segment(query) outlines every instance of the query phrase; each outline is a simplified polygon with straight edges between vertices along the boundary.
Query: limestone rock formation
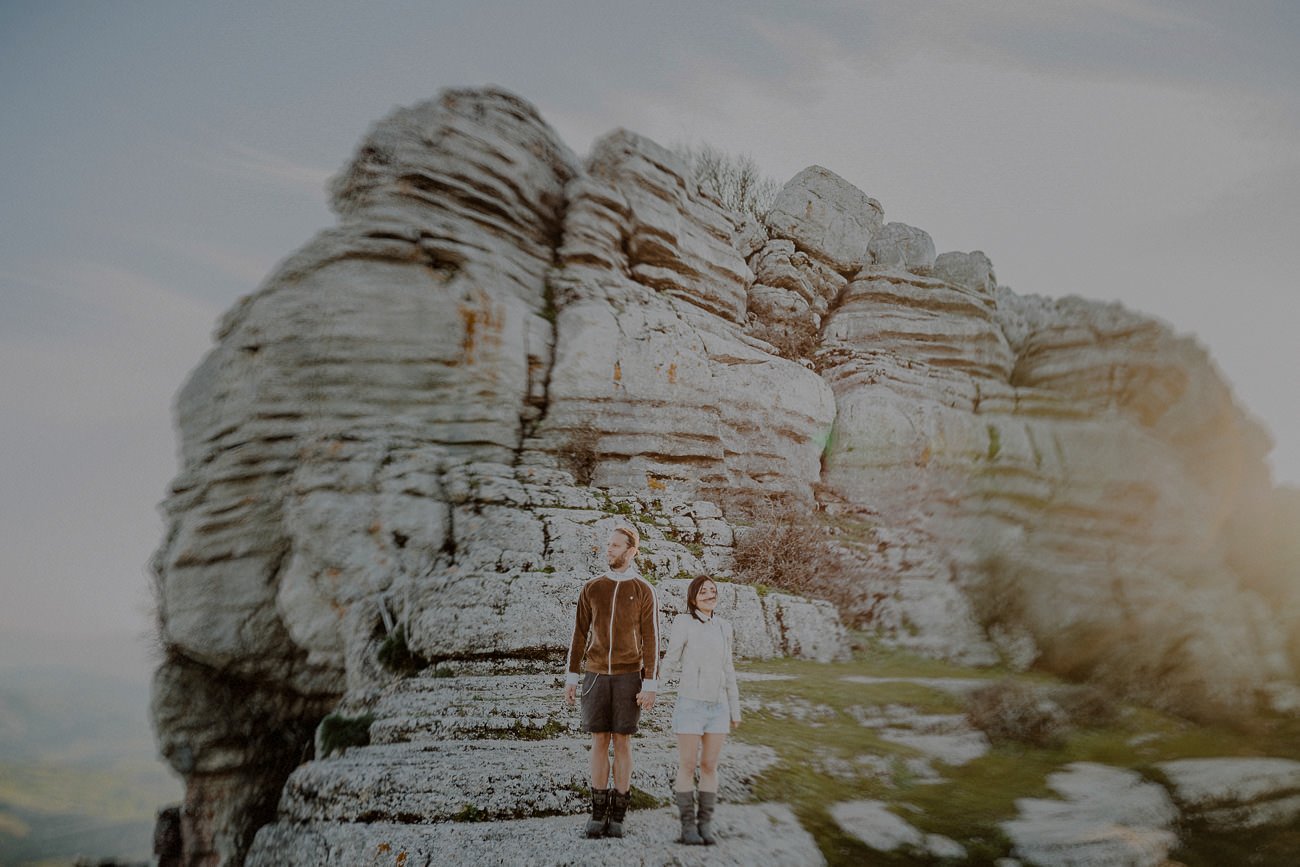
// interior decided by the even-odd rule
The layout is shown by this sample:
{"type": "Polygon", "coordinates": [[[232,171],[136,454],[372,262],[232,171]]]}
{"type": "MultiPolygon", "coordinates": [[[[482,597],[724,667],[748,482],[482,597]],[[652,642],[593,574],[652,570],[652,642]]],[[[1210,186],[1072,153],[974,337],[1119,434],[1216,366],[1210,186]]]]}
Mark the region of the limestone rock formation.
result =
{"type": "MultiPolygon", "coordinates": [[[[379,708],[378,739],[452,722],[455,699],[437,691],[417,715],[403,714],[381,651],[420,666],[558,667],[578,587],[601,568],[600,544],[615,522],[634,521],[644,537],[640,566],[658,583],[663,617],[680,610],[682,578],[701,571],[731,577],[746,503],[762,501],[828,529],[842,567],[824,578],[847,620],[889,642],[966,662],[1037,663],[1079,677],[1099,677],[1160,703],[1239,707],[1287,695],[1300,653],[1300,597],[1292,580],[1300,551],[1291,551],[1266,469],[1267,436],[1242,412],[1204,350],[1158,321],[1109,304],[1018,295],[1001,286],[983,252],[940,254],[924,230],[885,221],[881,204],[817,165],[792,178],[763,222],[723,209],[671,151],[629,131],[610,132],[580,160],[523,99],[491,89],[450,91],[377,123],[330,188],[338,221],[288,258],[218,323],[215,344],[177,398],[182,466],[163,504],[168,532],[154,559],[164,660],[155,678],[154,715],[161,750],[188,782],[184,833],[187,864],[240,863],[258,831],[310,784],[342,793],[409,755],[411,746],[376,746],[354,770],[323,777],[309,761],[317,724],[330,710],[379,708]]],[[[723,582],[723,610],[736,620],[741,654],[837,658],[848,646],[837,611],[830,604],[723,582]]],[[[313,844],[343,853],[349,831],[314,831],[313,844]]],[[[391,777],[393,804],[412,796],[416,782],[391,777]]],[[[573,809],[563,797],[538,811],[573,809]]]]}

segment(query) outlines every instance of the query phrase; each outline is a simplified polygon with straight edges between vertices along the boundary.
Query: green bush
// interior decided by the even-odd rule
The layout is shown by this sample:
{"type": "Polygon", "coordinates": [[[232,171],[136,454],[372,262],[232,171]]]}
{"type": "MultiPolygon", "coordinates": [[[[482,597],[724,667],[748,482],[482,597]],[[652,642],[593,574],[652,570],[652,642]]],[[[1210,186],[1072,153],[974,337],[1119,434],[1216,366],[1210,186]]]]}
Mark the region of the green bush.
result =
{"type": "Polygon", "coordinates": [[[377,654],[379,663],[387,670],[395,674],[406,676],[412,675],[429,666],[429,660],[411,650],[408,644],[404,625],[399,625],[382,642],[377,654]]]}
{"type": "Polygon", "coordinates": [[[326,716],[320,723],[318,734],[319,751],[322,758],[350,747],[368,746],[370,742],[370,727],[376,717],[368,713],[355,718],[333,713],[326,716]]]}

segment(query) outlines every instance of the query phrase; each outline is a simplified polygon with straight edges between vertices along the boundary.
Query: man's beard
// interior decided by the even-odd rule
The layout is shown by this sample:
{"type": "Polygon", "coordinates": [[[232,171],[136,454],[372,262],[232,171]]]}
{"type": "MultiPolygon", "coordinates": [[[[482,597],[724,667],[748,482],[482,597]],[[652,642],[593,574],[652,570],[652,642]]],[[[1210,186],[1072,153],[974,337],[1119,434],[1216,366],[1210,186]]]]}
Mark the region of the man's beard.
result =
{"type": "Polygon", "coordinates": [[[617,558],[611,559],[607,557],[607,562],[612,570],[621,572],[624,571],[631,562],[632,556],[629,551],[617,558]]]}

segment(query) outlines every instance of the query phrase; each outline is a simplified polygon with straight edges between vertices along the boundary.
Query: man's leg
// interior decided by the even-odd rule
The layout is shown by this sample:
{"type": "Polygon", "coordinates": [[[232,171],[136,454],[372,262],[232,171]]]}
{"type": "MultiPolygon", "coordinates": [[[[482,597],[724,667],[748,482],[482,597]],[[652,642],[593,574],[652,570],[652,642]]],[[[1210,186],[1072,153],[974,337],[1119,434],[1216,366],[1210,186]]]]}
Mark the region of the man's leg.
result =
{"type": "MultiPolygon", "coordinates": [[[[609,752],[611,732],[592,733],[592,739],[590,761],[591,783],[592,790],[609,788],[610,765],[609,752]]],[[[617,781],[617,758],[615,765],[617,781]]]]}
{"type": "Polygon", "coordinates": [[[630,798],[630,782],[633,768],[631,738],[639,723],[640,710],[635,697],[641,688],[641,677],[635,673],[615,675],[612,679],[611,698],[613,760],[613,788],[610,798],[610,814],[607,835],[613,837],[623,837],[623,823],[630,798]]]}
{"type": "Polygon", "coordinates": [[[617,791],[625,793],[629,791],[633,767],[631,735],[614,733],[612,736],[614,757],[613,768],[614,787],[617,791]]]}
{"type": "Polygon", "coordinates": [[[611,736],[609,732],[592,732],[590,764],[591,770],[592,805],[591,816],[586,825],[585,833],[588,838],[604,837],[608,827],[608,812],[612,794],[608,789],[608,784],[610,768],[608,755],[611,736]]]}

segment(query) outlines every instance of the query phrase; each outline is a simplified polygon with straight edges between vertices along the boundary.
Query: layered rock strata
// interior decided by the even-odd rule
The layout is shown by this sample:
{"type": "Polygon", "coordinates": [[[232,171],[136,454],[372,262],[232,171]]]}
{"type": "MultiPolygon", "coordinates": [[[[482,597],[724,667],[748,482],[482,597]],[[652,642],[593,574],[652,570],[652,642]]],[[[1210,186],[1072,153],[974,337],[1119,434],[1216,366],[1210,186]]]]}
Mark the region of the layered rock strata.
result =
{"type": "MultiPolygon", "coordinates": [[[[526,102],[498,90],[452,91],[379,122],[331,186],[338,222],[291,256],[219,322],[215,345],[177,398],[182,467],[163,506],[168,534],[154,559],[165,660],[156,678],[154,715],[163,752],[188,781],[187,863],[239,863],[289,775],[311,752],[309,732],[338,701],[368,702],[390,681],[377,652],[399,629],[413,660],[558,660],[580,582],[601,569],[602,538],[617,521],[634,521],[645,538],[640,566],[662,584],[665,617],[681,604],[672,576],[731,573],[740,513],[729,504],[769,498],[832,529],[843,566],[829,581],[850,620],[894,643],[968,662],[1038,663],[1079,676],[1096,676],[1171,705],[1237,706],[1286,695],[1300,641],[1300,597],[1290,579],[1300,555],[1287,554],[1264,461],[1268,440],[1240,409],[1204,351],[1160,322],[1105,304],[1017,295],[999,284],[984,253],[937,252],[924,230],[886,221],[880,203],[816,165],[789,181],[763,224],[720,207],[672,152],[627,130],[608,134],[580,161],[526,102]]],[[[825,660],[844,653],[844,631],[828,606],[724,584],[745,655],[800,654],[825,660]]]]}

